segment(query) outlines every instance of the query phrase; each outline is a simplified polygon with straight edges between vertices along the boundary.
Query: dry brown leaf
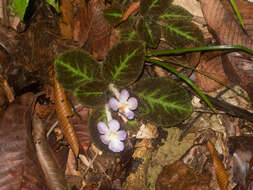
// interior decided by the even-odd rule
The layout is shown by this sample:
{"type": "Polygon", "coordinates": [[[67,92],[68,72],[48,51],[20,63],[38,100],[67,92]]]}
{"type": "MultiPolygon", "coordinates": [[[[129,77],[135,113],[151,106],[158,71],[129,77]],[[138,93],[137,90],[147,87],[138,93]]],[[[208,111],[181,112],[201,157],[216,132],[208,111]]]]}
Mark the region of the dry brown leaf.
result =
{"type": "Polygon", "coordinates": [[[228,178],[224,165],[219,158],[213,145],[209,140],[207,143],[207,145],[208,149],[213,160],[213,165],[216,177],[216,179],[221,189],[222,190],[227,190],[228,184],[228,178]]]}
{"type": "Polygon", "coordinates": [[[71,120],[73,124],[75,127],[76,134],[77,134],[80,145],[81,152],[79,153],[87,154],[87,152],[92,142],[89,134],[88,125],[89,109],[84,107],[80,107],[82,108],[76,110],[81,118],[81,119],[76,115],[75,114],[72,120],[71,120]]]}
{"type": "Polygon", "coordinates": [[[53,76],[54,88],[55,100],[56,110],[59,122],[65,136],[70,146],[76,157],[78,157],[79,151],[79,145],[78,138],[75,131],[74,127],[70,121],[69,119],[73,114],[70,106],[68,101],[64,90],[57,81],[55,76],[53,76]]]}
{"type": "Polygon", "coordinates": [[[140,5],[140,1],[136,1],[138,2],[133,2],[129,5],[128,9],[124,12],[121,19],[117,25],[118,25],[125,21],[126,19],[127,21],[127,18],[139,9],[140,5]]]}
{"type": "MultiPolygon", "coordinates": [[[[201,0],[201,6],[204,16],[209,27],[211,32],[213,32],[219,43],[223,45],[241,45],[246,47],[253,50],[253,41],[248,34],[246,34],[239,23],[235,18],[233,14],[228,10],[224,4],[222,4],[221,0],[201,0]]],[[[223,66],[226,74],[230,80],[239,84],[248,92],[250,98],[253,100],[253,65],[252,56],[251,56],[236,52],[230,54],[226,57],[225,55],[224,58],[223,66]]],[[[252,9],[253,4],[249,4],[252,9]]],[[[246,27],[250,28],[249,25],[246,27]]]]}
{"type": "Polygon", "coordinates": [[[8,108],[0,121],[0,146],[1,144],[0,153],[0,189],[7,190],[33,189],[34,190],[48,190],[47,186],[38,162],[32,141],[32,137],[31,130],[29,123],[31,119],[29,112],[33,98],[33,93],[29,93],[23,95],[15,100],[8,108]]]}
{"type": "Polygon", "coordinates": [[[160,174],[156,183],[156,190],[194,190],[208,190],[209,188],[210,177],[209,176],[197,175],[188,167],[181,161],[177,161],[169,165],[165,166],[160,174]]]}
{"type": "MultiPolygon", "coordinates": [[[[202,59],[197,67],[197,69],[203,72],[209,73],[211,76],[225,83],[228,83],[228,80],[225,74],[223,69],[221,57],[219,56],[218,56],[211,59],[202,59]]],[[[207,77],[197,72],[195,72],[195,82],[198,87],[203,91],[206,92],[211,92],[216,90],[223,86],[222,85],[207,77]]]]}
{"type": "Polygon", "coordinates": [[[61,0],[60,7],[61,14],[62,16],[60,18],[59,25],[62,37],[66,39],[72,39],[73,34],[72,30],[73,26],[73,8],[71,2],[72,1],[66,0],[61,0]]]}
{"type": "Polygon", "coordinates": [[[105,20],[102,14],[102,12],[105,8],[103,1],[99,0],[91,0],[86,4],[83,2],[78,4],[79,7],[76,13],[74,18],[74,22],[73,39],[78,42],[80,47],[84,46],[85,44],[85,48],[96,58],[101,59],[106,55],[108,50],[109,50],[110,36],[111,30],[109,25],[105,20]]]}
{"type": "Polygon", "coordinates": [[[46,127],[42,120],[35,114],[33,115],[32,124],[33,128],[32,130],[33,138],[38,159],[41,167],[45,176],[45,178],[50,189],[61,190],[67,190],[67,185],[65,180],[63,171],[56,159],[51,148],[50,147],[47,141],[46,134],[46,127]]]}
{"type": "Polygon", "coordinates": [[[231,165],[233,172],[233,181],[237,183],[239,185],[239,189],[252,189],[253,181],[252,182],[253,167],[252,169],[253,161],[253,137],[251,136],[232,136],[234,137],[229,137],[228,141],[228,145],[229,151],[232,161],[232,165],[231,165]]]}

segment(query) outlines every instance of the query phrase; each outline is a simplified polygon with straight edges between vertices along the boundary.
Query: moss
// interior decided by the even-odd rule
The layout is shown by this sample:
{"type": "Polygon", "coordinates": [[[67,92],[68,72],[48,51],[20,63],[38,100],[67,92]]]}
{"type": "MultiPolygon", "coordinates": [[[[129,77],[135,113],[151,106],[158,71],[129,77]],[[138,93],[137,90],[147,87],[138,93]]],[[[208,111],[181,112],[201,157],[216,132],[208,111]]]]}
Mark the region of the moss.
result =
{"type": "Polygon", "coordinates": [[[158,148],[156,152],[153,153],[151,160],[149,164],[149,167],[147,171],[147,189],[154,190],[155,188],[155,184],[158,176],[164,166],[172,163],[177,160],[181,158],[184,153],[192,146],[194,139],[194,134],[191,134],[187,135],[180,143],[178,140],[180,136],[181,132],[181,130],[177,128],[170,128],[168,129],[163,129],[168,132],[168,136],[167,139],[163,140],[163,145],[158,148]]]}

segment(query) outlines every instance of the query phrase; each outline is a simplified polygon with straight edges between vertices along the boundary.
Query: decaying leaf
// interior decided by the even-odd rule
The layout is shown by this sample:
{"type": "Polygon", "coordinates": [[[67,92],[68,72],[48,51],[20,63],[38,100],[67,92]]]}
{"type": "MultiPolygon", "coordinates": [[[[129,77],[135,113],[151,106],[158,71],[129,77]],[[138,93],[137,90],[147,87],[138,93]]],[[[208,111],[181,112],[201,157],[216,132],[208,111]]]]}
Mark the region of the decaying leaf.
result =
{"type": "Polygon", "coordinates": [[[168,129],[163,129],[162,133],[166,133],[162,135],[164,135],[165,136],[167,132],[167,136],[166,139],[162,139],[162,141],[163,145],[153,151],[152,157],[149,163],[149,167],[148,167],[146,176],[147,180],[147,182],[146,183],[150,190],[154,190],[155,189],[155,185],[159,175],[165,165],[168,165],[180,159],[185,153],[192,145],[194,140],[194,134],[188,134],[180,143],[179,138],[182,132],[177,128],[170,128],[168,129]]]}
{"type": "Polygon", "coordinates": [[[224,165],[220,159],[219,158],[214,147],[210,141],[208,141],[207,144],[207,146],[213,160],[213,165],[216,177],[216,179],[221,189],[222,190],[227,190],[228,184],[228,178],[224,165]]]}
{"type": "Polygon", "coordinates": [[[237,183],[238,183],[239,187],[240,190],[249,189],[251,189],[253,184],[252,178],[253,170],[252,165],[253,167],[253,137],[251,136],[233,136],[228,139],[228,146],[230,155],[232,158],[232,166],[231,166],[233,170],[233,181],[237,183]]]}
{"type": "Polygon", "coordinates": [[[46,128],[41,119],[40,120],[36,114],[35,115],[34,113],[32,122],[33,128],[33,138],[35,146],[38,159],[41,167],[45,176],[45,178],[50,189],[61,190],[67,190],[67,186],[66,182],[64,178],[64,174],[62,169],[59,165],[47,141],[46,134],[46,128]]]}
{"type": "Polygon", "coordinates": [[[72,39],[73,33],[73,15],[73,8],[71,2],[68,0],[62,0],[60,4],[60,8],[61,14],[59,25],[63,38],[68,39],[72,39]]]}
{"type": "MultiPolygon", "coordinates": [[[[203,13],[211,32],[213,32],[218,42],[223,45],[241,45],[253,50],[253,41],[251,37],[242,29],[239,23],[230,11],[226,8],[227,6],[222,3],[221,0],[217,1],[218,0],[201,0],[201,6],[203,13]]],[[[235,52],[223,57],[224,59],[223,64],[224,70],[229,79],[234,82],[241,85],[248,93],[250,98],[253,99],[253,67],[252,56],[241,54],[243,53],[235,52]]]]}
{"type": "MultiPolygon", "coordinates": [[[[218,80],[219,80],[227,84],[228,82],[228,80],[224,72],[223,66],[222,64],[222,60],[220,56],[215,57],[210,59],[201,59],[199,64],[197,67],[197,69],[203,72],[205,72],[207,73],[218,80]]],[[[211,92],[216,90],[221,87],[222,87],[222,85],[207,77],[197,72],[195,72],[195,82],[196,84],[202,91],[207,92],[211,92]]]]}
{"type": "Polygon", "coordinates": [[[84,45],[87,50],[96,58],[101,59],[106,55],[109,48],[110,33],[111,33],[110,25],[107,23],[102,14],[102,12],[105,8],[103,1],[99,0],[90,0],[86,5],[84,1],[79,1],[79,9],[78,9],[74,18],[74,40],[78,42],[80,47],[84,45]]]}
{"type": "Polygon", "coordinates": [[[159,175],[156,184],[156,190],[193,190],[191,189],[198,190],[207,190],[209,189],[209,185],[210,177],[208,176],[198,175],[195,173],[181,161],[177,161],[169,165],[164,166],[162,171],[159,175]]]}
{"type": "Polygon", "coordinates": [[[32,120],[31,119],[29,112],[33,98],[33,93],[29,93],[23,95],[15,100],[8,108],[0,121],[0,146],[1,144],[0,153],[0,189],[7,190],[34,189],[32,190],[48,190],[48,188],[38,162],[32,140],[31,127],[28,122],[32,120]]]}

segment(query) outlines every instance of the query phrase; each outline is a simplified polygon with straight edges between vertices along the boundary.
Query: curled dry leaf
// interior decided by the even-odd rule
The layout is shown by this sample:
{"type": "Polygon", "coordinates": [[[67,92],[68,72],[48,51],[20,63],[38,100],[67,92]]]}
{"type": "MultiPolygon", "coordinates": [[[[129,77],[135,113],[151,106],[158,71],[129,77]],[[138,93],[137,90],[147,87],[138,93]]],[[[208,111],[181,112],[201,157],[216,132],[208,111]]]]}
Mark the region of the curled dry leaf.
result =
{"type": "Polygon", "coordinates": [[[213,145],[209,140],[207,143],[207,146],[213,161],[213,165],[216,177],[216,179],[219,185],[221,190],[227,190],[228,182],[228,178],[224,165],[220,159],[219,158],[213,145]]]}
{"type": "Polygon", "coordinates": [[[35,145],[37,156],[46,179],[48,185],[51,190],[67,190],[67,186],[64,177],[63,171],[61,171],[61,168],[58,163],[47,141],[46,134],[46,128],[41,119],[35,114],[34,113],[32,121],[33,131],[32,129],[34,143],[35,145]]]}
{"type": "Polygon", "coordinates": [[[69,119],[73,114],[70,106],[68,101],[64,90],[60,85],[56,79],[54,75],[53,77],[54,87],[55,100],[56,110],[59,122],[65,136],[70,146],[76,157],[78,157],[79,151],[79,145],[78,138],[74,129],[74,127],[70,121],[69,119]]]}
{"type": "Polygon", "coordinates": [[[43,190],[48,190],[44,177],[38,162],[32,140],[31,127],[29,123],[31,119],[29,111],[31,109],[31,105],[33,98],[33,94],[29,93],[23,95],[15,100],[8,108],[0,121],[0,146],[1,144],[0,153],[0,189],[5,190],[18,190],[22,189],[43,190]]]}
{"type": "MultiPolygon", "coordinates": [[[[222,0],[201,0],[201,6],[204,16],[209,27],[211,32],[213,32],[215,37],[216,37],[218,42],[223,45],[241,45],[246,47],[253,50],[253,43],[252,36],[249,36],[241,27],[241,26],[230,11],[226,8],[227,6],[222,3],[222,0]]],[[[253,100],[253,66],[252,56],[251,56],[236,52],[234,52],[223,57],[224,59],[223,64],[224,70],[226,74],[230,80],[239,84],[248,92],[250,98],[253,100]]],[[[248,3],[252,10],[253,4],[248,3]]],[[[246,28],[249,29],[250,27],[246,28]]]]}

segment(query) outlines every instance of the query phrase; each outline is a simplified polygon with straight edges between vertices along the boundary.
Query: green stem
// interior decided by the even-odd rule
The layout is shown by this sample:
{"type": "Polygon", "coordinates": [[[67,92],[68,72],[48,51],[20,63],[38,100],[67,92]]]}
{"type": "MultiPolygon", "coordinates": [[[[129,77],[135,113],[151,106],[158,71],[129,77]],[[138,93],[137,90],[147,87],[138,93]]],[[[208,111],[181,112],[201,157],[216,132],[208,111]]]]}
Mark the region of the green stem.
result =
{"type": "Polygon", "coordinates": [[[160,61],[150,58],[146,58],[146,61],[156,64],[164,68],[169,70],[170,72],[174,74],[178,77],[184,81],[190,86],[198,93],[211,109],[211,110],[215,112],[215,110],[213,106],[206,96],[204,94],[191,80],[181,73],[180,73],[175,69],[160,61]]]}
{"type": "Polygon", "coordinates": [[[240,50],[248,53],[253,55],[253,50],[250,49],[246,47],[239,45],[231,46],[233,45],[221,45],[219,46],[206,46],[202,47],[186,48],[179,49],[163,50],[159,51],[147,52],[146,56],[148,57],[153,56],[161,55],[176,54],[181,54],[190,52],[207,51],[227,50],[236,51],[240,50]]]}
{"type": "Polygon", "coordinates": [[[172,64],[183,67],[187,69],[190,69],[201,74],[222,85],[223,86],[224,86],[229,89],[234,93],[239,96],[243,98],[248,102],[251,104],[253,104],[253,102],[248,98],[241,93],[240,93],[235,90],[230,86],[222,81],[214,77],[208,73],[197,69],[191,66],[189,66],[179,62],[178,60],[173,60],[173,62],[169,62],[172,64]]]}
{"type": "Polygon", "coordinates": [[[237,7],[236,2],[235,4],[234,0],[230,0],[230,2],[234,10],[241,25],[244,30],[245,28],[242,17],[241,16],[237,7]]]}

